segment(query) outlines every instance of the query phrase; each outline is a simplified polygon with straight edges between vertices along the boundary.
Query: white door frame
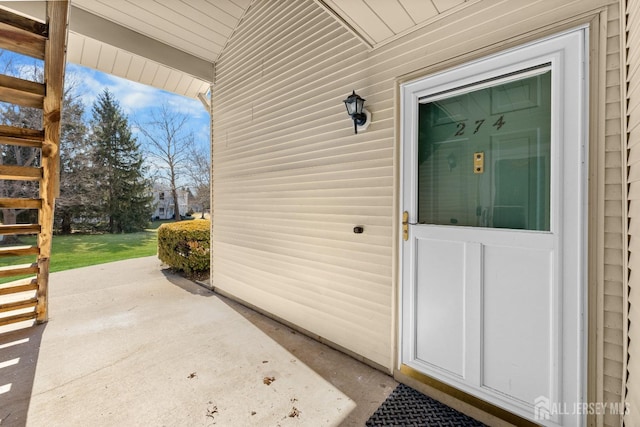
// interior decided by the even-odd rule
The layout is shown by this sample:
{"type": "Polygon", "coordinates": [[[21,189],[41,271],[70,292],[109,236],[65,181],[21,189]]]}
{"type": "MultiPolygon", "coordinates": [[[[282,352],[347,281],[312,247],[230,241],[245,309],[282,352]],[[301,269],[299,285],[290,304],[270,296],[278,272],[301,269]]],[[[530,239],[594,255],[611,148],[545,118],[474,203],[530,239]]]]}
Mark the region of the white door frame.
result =
{"type": "MultiPolygon", "coordinates": [[[[559,298],[563,305],[556,308],[562,327],[555,339],[559,347],[559,361],[562,378],[558,379],[558,396],[550,396],[545,404],[564,403],[569,409],[586,401],[587,369],[587,211],[588,77],[587,73],[588,53],[588,27],[584,26],[413,81],[401,84],[401,118],[400,123],[401,163],[400,219],[404,210],[409,211],[409,224],[417,221],[416,191],[418,102],[423,97],[477,83],[510,73],[550,63],[554,74],[552,82],[552,131],[552,158],[556,159],[552,168],[552,201],[557,195],[553,189],[558,187],[564,202],[561,207],[551,208],[551,231],[563,229],[563,237],[559,249],[558,262],[566,268],[559,268],[560,293],[559,298]],[[578,183],[578,188],[565,189],[563,184],[568,177],[578,183]],[[564,99],[576,99],[580,108],[574,110],[564,99]]],[[[414,340],[406,338],[414,335],[415,306],[410,299],[416,267],[409,255],[413,227],[409,226],[409,240],[405,243],[400,232],[399,356],[399,365],[407,364],[407,355],[415,354],[414,340]]],[[[526,418],[533,419],[535,409],[546,409],[531,401],[531,407],[510,406],[505,400],[480,392],[476,389],[454,379],[433,375],[437,379],[526,418]]],[[[584,424],[585,419],[582,414],[560,414],[550,415],[548,420],[536,420],[550,426],[575,426],[584,424]]]]}

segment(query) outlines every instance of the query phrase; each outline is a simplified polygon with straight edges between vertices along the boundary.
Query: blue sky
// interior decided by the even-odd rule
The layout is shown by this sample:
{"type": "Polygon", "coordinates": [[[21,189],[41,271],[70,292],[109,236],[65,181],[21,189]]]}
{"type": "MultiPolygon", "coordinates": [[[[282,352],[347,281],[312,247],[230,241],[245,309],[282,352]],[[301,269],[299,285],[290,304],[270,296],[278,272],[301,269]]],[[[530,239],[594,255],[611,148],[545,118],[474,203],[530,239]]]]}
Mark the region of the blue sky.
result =
{"type": "MultiPolygon", "coordinates": [[[[210,116],[200,101],[178,95],[124,79],[82,66],[68,63],[66,69],[66,81],[74,81],[78,86],[78,92],[84,104],[87,118],[91,118],[91,110],[96,97],[107,88],[114,95],[129,118],[129,122],[135,135],[137,129],[133,126],[136,122],[143,123],[148,120],[150,111],[163,103],[167,104],[171,110],[188,115],[189,119],[188,127],[193,132],[197,144],[207,148],[210,142],[209,135],[210,116]]],[[[43,62],[38,60],[0,49],[0,66],[4,73],[7,63],[11,63],[11,69],[6,72],[13,75],[19,75],[23,72],[32,72],[34,65],[43,62]]],[[[139,138],[141,142],[144,138],[139,138]]]]}
{"type": "Polygon", "coordinates": [[[188,125],[193,132],[199,145],[209,145],[209,115],[200,101],[178,95],[124,79],[82,66],[74,64],[66,64],[67,79],[74,79],[79,86],[79,93],[86,107],[87,114],[91,115],[91,108],[97,96],[107,88],[115,96],[123,110],[128,115],[130,124],[137,122],[144,123],[148,118],[150,111],[163,103],[167,104],[171,110],[188,115],[190,119],[188,125]]]}

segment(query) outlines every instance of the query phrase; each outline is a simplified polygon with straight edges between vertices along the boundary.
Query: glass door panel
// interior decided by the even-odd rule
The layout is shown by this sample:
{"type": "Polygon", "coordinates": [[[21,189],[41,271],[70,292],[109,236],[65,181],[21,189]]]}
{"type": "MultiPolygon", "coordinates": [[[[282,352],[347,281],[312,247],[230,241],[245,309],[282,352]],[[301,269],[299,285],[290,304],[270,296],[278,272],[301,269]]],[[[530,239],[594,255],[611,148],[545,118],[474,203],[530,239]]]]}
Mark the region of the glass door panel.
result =
{"type": "Polygon", "coordinates": [[[546,71],[536,75],[431,101],[422,102],[419,107],[418,166],[418,221],[422,224],[448,225],[550,231],[550,161],[551,71],[546,71]]]}

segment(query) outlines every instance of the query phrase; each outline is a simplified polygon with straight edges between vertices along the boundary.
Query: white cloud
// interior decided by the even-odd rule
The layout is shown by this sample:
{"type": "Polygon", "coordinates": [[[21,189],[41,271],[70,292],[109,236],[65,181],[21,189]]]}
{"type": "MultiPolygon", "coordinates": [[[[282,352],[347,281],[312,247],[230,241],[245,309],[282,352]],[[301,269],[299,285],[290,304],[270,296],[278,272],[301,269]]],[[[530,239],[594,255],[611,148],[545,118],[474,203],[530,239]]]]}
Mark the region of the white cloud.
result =
{"type": "Polygon", "coordinates": [[[201,116],[207,114],[199,100],[185,97],[168,92],[146,85],[128,80],[74,64],[67,64],[67,74],[76,75],[84,84],[85,97],[92,102],[104,89],[108,89],[117,99],[125,113],[130,114],[137,110],[152,107],[164,102],[174,109],[183,113],[187,112],[201,116]]]}
{"type": "MultiPolygon", "coordinates": [[[[164,104],[168,106],[171,111],[189,116],[189,130],[195,135],[197,145],[207,149],[210,143],[209,134],[210,119],[207,112],[199,100],[184,97],[100,72],[96,70],[74,64],[68,63],[66,69],[66,83],[76,85],[76,92],[85,106],[86,117],[90,118],[92,114],[92,107],[97,97],[107,88],[118,101],[122,109],[129,117],[129,123],[132,127],[132,131],[137,135],[136,122],[144,123],[150,119],[150,114],[153,109],[164,104]]],[[[34,64],[38,63],[32,59],[13,54],[0,49],[0,68],[10,68],[11,74],[27,76],[33,74],[34,64]]],[[[152,171],[157,171],[158,165],[149,164],[152,171]]],[[[140,142],[144,143],[144,138],[140,138],[140,142]]]]}
{"type": "Polygon", "coordinates": [[[104,83],[100,82],[94,74],[95,73],[88,72],[80,67],[69,64],[68,63],[66,71],[66,80],[77,86],[77,92],[80,97],[87,108],[90,108],[98,95],[104,90],[104,83]]]}
{"type": "Polygon", "coordinates": [[[189,114],[195,118],[200,118],[207,114],[199,100],[191,99],[161,90],[145,85],[133,82],[114,76],[107,76],[109,89],[119,101],[124,111],[128,114],[132,114],[150,108],[154,108],[164,103],[168,105],[171,110],[184,114],[189,114]]]}
{"type": "Polygon", "coordinates": [[[67,64],[67,74],[72,75],[80,82],[81,97],[86,106],[90,109],[98,95],[107,89],[113,94],[126,114],[132,116],[145,116],[145,110],[156,107],[164,103],[168,105],[171,110],[184,114],[188,114],[197,121],[208,121],[208,114],[199,100],[189,98],[154,88],[150,86],[134,82],[115,76],[99,72],[95,70],[73,64],[67,64]]]}

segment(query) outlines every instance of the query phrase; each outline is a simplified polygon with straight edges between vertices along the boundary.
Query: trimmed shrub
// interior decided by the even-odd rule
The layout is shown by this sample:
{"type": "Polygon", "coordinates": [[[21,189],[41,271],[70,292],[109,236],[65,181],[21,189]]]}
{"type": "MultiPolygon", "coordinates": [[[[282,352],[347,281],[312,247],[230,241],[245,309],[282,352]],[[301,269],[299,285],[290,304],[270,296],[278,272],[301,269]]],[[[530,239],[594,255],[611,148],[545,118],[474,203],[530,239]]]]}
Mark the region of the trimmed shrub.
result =
{"type": "Polygon", "coordinates": [[[175,269],[189,273],[208,270],[210,266],[210,220],[193,220],[162,224],[158,230],[158,257],[164,263],[175,269]]]}

